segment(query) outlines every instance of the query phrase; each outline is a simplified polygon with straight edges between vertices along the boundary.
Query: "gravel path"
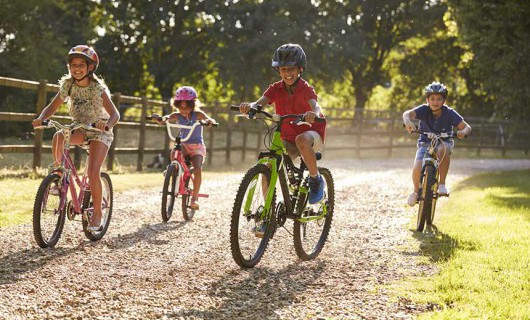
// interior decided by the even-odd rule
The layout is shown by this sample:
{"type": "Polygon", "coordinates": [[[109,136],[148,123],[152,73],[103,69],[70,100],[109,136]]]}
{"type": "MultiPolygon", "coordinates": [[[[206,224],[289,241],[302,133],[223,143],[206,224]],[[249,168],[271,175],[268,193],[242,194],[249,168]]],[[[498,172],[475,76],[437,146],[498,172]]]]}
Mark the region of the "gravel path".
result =
{"type": "MultiPolygon", "coordinates": [[[[297,261],[290,235],[284,230],[279,230],[261,262],[252,270],[240,270],[232,260],[229,243],[229,222],[233,198],[243,172],[222,173],[206,172],[203,191],[210,194],[210,198],[201,202],[202,207],[191,222],[184,223],[178,210],[169,223],[161,223],[159,188],[147,190],[133,190],[115,195],[115,211],[108,233],[101,241],[93,243],[84,238],[79,223],[68,222],[56,249],[40,250],[33,241],[31,224],[0,230],[0,318],[87,318],[110,319],[133,318],[222,319],[316,319],[320,318],[355,319],[410,318],[433,307],[413,305],[404,300],[389,297],[384,285],[419,272],[436,272],[431,265],[420,264],[420,249],[404,252],[403,245],[415,241],[409,228],[416,211],[405,206],[406,197],[410,191],[410,175],[411,159],[386,160],[348,160],[323,162],[332,170],[336,185],[336,211],[328,241],[318,259],[310,262],[297,261]]],[[[453,160],[449,186],[473,173],[495,170],[530,168],[530,160],[453,160]]]]}

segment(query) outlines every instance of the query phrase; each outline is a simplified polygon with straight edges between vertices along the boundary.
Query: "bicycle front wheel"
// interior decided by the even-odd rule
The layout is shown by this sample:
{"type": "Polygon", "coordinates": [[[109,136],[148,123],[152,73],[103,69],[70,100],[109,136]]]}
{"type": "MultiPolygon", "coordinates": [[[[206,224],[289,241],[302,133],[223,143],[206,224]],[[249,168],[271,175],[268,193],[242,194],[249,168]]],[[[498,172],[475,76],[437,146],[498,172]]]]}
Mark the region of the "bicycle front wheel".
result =
{"type": "Polygon", "coordinates": [[[102,192],[102,209],[101,224],[102,228],[98,231],[90,231],[87,229],[89,220],[87,218],[92,216],[94,208],[93,207],[93,203],[91,200],[91,195],[90,191],[86,191],[83,200],[83,209],[85,213],[83,215],[83,221],[82,223],[85,236],[92,241],[97,241],[101,239],[105,234],[109,226],[112,214],[113,206],[113,189],[110,177],[107,173],[101,172],[102,192]]]}
{"type": "MultiPolygon", "coordinates": [[[[189,183],[190,185],[190,181],[192,181],[191,177],[184,181],[184,184],[185,194],[182,195],[182,203],[181,205],[183,217],[186,221],[188,221],[192,219],[194,215],[196,210],[191,208],[190,206],[191,200],[192,186],[190,189],[189,183]]],[[[193,175],[193,168],[190,168],[190,171],[193,175]]]]}
{"type": "Polygon", "coordinates": [[[326,168],[320,167],[318,169],[326,184],[324,199],[319,203],[312,205],[308,204],[307,197],[307,193],[301,193],[295,209],[299,217],[294,219],[294,230],[293,234],[295,251],[300,259],[306,261],[314,259],[319,255],[327,239],[330,229],[334,211],[334,182],[330,170],[326,168]]]}
{"type": "Polygon", "coordinates": [[[166,223],[171,217],[173,212],[175,201],[177,191],[178,193],[179,186],[178,182],[179,178],[178,173],[178,168],[173,164],[168,166],[165,176],[162,193],[162,199],[161,210],[162,220],[166,223]]]}
{"type": "Polygon", "coordinates": [[[65,210],[60,210],[61,198],[61,176],[53,174],[44,178],[40,185],[34,202],[33,219],[33,227],[34,237],[37,243],[41,248],[54,247],[60,238],[64,226],[65,218],[65,210]]]}
{"type": "Polygon", "coordinates": [[[433,165],[426,165],[423,174],[423,179],[421,183],[421,194],[420,196],[416,231],[421,232],[424,230],[425,224],[431,225],[434,217],[435,203],[433,195],[434,195],[436,184],[436,170],[433,165]]]}
{"type": "Polygon", "coordinates": [[[249,169],[241,181],[234,203],[231,220],[230,237],[232,257],[240,267],[247,268],[254,267],[261,259],[264,253],[276,226],[275,221],[274,212],[276,197],[274,194],[269,208],[265,208],[265,198],[269,187],[275,188],[270,185],[271,170],[265,164],[257,164],[249,169]]]}

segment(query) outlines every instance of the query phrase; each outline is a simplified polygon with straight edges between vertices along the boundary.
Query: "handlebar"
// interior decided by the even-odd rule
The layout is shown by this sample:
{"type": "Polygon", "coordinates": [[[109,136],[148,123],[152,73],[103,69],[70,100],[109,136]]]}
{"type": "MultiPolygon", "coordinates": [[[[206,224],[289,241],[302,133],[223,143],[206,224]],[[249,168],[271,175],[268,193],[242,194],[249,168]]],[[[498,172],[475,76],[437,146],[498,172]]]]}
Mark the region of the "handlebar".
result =
{"type": "MultiPolygon", "coordinates": [[[[40,126],[35,127],[35,129],[40,129],[55,128],[59,130],[71,130],[84,129],[88,131],[100,132],[104,132],[101,130],[95,127],[95,123],[93,123],[89,125],[78,123],[74,123],[66,125],[64,125],[55,120],[47,119],[49,120],[44,120],[42,121],[42,125],[40,126]]],[[[105,131],[109,131],[109,126],[105,126],[105,131]]]]}
{"type": "Polygon", "coordinates": [[[169,119],[169,115],[161,116],[157,115],[145,116],[145,120],[156,120],[165,122],[168,135],[172,141],[175,141],[177,137],[174,136],[170,128],[186,129],[190,129],[188,133],[183,139],[182,136],[180,142],[185,142],[190,138],[196,127],[201,126],[209,126],[218,127],[220,123],[211,123],[204,120],[198,120],[193,123],[193,125],[184,125],[176,123],[171,123],[167,120],[169,119]]]}
{"type": "MultiPolygon", "coordinates": [[[[287,115],[272,114],[268,112],[263,110],[263,105],[256,105],[253,107],[251,107],[247,115],[249,119],[254,119],[257,114],[262,114],[271,119],[275,122],[280,122],[288,118],[296,120],[290,122],[293,124],[302,125],[307,125],[311,126],[312,125],[304,120],[304,114],[285,114],[287,115]]],[[[230,105],[230,111],[240,111],[239,106],[235,105],[230,105]]],[[[316,122],[326,122],[325,118],[317,117],[313,120],[316,122]]]]}

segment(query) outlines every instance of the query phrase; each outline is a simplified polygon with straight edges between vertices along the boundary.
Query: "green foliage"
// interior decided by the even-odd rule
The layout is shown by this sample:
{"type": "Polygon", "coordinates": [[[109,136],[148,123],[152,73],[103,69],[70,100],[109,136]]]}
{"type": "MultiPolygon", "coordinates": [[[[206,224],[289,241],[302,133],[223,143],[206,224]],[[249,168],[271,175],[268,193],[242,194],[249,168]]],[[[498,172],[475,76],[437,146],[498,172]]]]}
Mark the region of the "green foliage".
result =
{"type": "Polygon", "coordinates": [[[529,120],[530,105],[528,101],[530,90],[528,84],[530,80],[530,21],[530,2],[519,0],[496,1],[468,0],[450,0],[449,3],[453,8],[462,41],[469,45],[473,54],[473,58],[470,71],[472,77],[479,83],[478,87],[488,94],[499,117],[515,119],[519,117],[529,120]]]}

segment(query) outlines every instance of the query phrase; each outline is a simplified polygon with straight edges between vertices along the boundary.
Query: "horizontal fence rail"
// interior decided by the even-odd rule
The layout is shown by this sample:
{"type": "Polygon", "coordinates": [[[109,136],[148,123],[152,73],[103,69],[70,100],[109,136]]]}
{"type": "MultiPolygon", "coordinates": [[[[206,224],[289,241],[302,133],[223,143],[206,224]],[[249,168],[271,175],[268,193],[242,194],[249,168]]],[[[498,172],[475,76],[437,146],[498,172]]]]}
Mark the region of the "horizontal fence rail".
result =
{"type": "MultiPolygon", "coordinates": [[[[391,111],[343,109],[325,108],[328,121],[325,150],[349,151],[357,157],[362,157],[362,151],[381,150],[391,157],[396,149],[415,147],[416,136],[407,134],[403,128],[400,112],[391,111]],[[352,117],[356,113],[361,113],[362,117],[352,117]]],[[[166,114],[171,111],[170,102],[150,99],[143,97],[125,96],[118,92],[111,95],[113,102],[120,110],[135,109],[135,116],[124,116],[114,128],[114,140],[107,155],[107,170],[113,170],[117,154],[137,155],[136,163],[138,171],[142,171],[144,166],[144,155],[149,154],[162,154],[168,160],[171,144],[163,126],[146,122],[145,115],[153,113],[166,114]],[[159,145],[146,145],[146,134],[154,130],[160,137],[159,145]],[[129,140],[131,131],[137,135],[137,142],[135,146],[118,147],[118,142],[129,140]]],[[[219,121],[221,126],[217,128],[205,128],[205,136],[208,152],[207,160],[210,165],[214,156],[224,152],[224,161],[230,163],[232,159],[232,152],[236,151],[241,152],[241,160],[244,160],[249,152],[255,154],[264,148],[264,139],[267,129],[261,121],[248,121],[235,116],[236,112],[229,112],[228,105],[224,106],[217,103],[201,109],[219,121]]],[[[530,136],[529,124],[515,121],[466,117],[466,121],[473,127],[473,133],[469,138],[458,142],[458,147],[473,148],[479,156],[484,149],[500,150],[501,154],[505,157],[507,150],[521,150],[528,156],[530,136]]],[[[0,86],[16,88],[36,91],[35,113],[0,112],[0,121],[13,122],[32,122],[47,104],[46,98],[49,93],[58,92],[59,86],[42,81],[38,82],[4,77],[0,77],[0,86]]],[[[51,153],[51,147],[43,145],[43,130],[37,130],[34,135],[32,145],[0,145],[0,153],[33,153],[33,168],[42,167],[42,153],[51,153]]],[[[74,161],[76,166],[80,166],[81,156],[80,148],[74,148],[74,161]]],[[[71,118],[65,114],[53,116],[56,120],[67,123],[71,118]]]]}

